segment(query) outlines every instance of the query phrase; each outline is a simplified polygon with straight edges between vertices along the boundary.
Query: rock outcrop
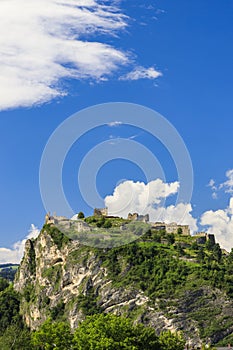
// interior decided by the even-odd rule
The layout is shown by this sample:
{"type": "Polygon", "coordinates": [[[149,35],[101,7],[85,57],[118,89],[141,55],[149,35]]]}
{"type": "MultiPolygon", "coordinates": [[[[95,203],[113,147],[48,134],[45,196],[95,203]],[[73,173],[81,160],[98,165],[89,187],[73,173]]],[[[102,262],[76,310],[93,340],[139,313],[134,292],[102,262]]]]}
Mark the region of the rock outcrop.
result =
{"type": "MultiPolygon", "coordinates": [[[[32,329],[36,329],[49,315],[55,318],[60,316],[69,321],[72,328],[76,328],[78,324],[85,316],[85,310],[80,306],[85,297],[88,304],[94,306],[103,312],[110,312],[120,315],[124,314],[130,317],[136,322],[140,322],[153,326],[159,334],[163,329],[182,331],[189,344],[200,345],[203,332],[197,319],[197,312],[203,312],[203,329],[208,321],[204,314],[205,310],[211,310],[214,316],[219,319],[219,324],[227,322],[228,316],[232,318],[233,310],[233,303],[226,298],[222,292],[203,286],[195,291],[186,292],[178,299],[174,300],[172,294],[170,299],[157,299],[152,301],[144,292],[133,285],[117,286],[113,282],[106,266],[103,262],[100,255],[96,253],[95,249],[83,246],[78,242],[69,240],[59,232],[51,235],[45,227],[41,232],[37,239],[27,241],[25,248],[25,253],[15,278],[14,287],[21,295],[21,312],[28,326],[32,329]]],[[[215,335],[215,340],[210,337],[210,341],[216,342],[225,336],[233,332],[233,328],[230,324],[223,332],[215,335]]],[[[206,340],[209,334],[204,334],[206,340]]]]}

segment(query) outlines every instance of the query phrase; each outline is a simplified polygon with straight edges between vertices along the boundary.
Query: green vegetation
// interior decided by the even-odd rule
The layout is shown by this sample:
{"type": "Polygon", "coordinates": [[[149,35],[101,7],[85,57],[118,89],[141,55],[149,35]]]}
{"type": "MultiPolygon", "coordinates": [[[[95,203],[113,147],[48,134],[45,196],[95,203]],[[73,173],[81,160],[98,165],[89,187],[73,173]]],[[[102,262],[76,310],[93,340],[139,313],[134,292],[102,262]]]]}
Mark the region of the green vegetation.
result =
{"type": "Polygon", "coordinates": [[[88,290],[86,295],[82,294],[79,295],[77,299],[77,305],[79,309],[81,309],[84,314],[85,315],[87,316],[99,313],[101,312],[101,308],[97,306],[97,298],[94,293],[93,288],[89,289],[91,290],[88,290]]]}
{"type": "Polygon", "coordinates": [[[31,274],[34,274],[36,270],[35,252],[33,244],[31,243],[30,247],[29,252],[28,251],[30,261],[29,264],[29,270],[31,274]]]}
{"type": "Polygon", "coordinates": [[[63,301],[60,301],[57,305],[50,310],[51,317],[53,320],[57,320],[63,317],[64,313],[65,305],[63,301]]]}
{"type": "Polygon", "coordinates": [[[45,224],[43,227],[42,232],[45,231],[51,236],[55,244],[57,245],[58,249],[60,249],[69,242],[69,238],[60,231],[54,226],[49,224],[45,224]]]}
{"type": "Polygon", "coordinates": [[[78,350],[85,350],[94,349],[98,350],[105,349],[114,350],[127,349],[142,350],[140,349],[148,350],[153,349],[157,350],[161,349],[158,337],[156,336],[155,331],[151,328],[140,325],[133,326],[129,319],[108,314],[108,315],[101,314],[87,317],[85,321],[81,323],[74,333],[74,341],[75,345],[74,348],[78,350]]]}
{"type": "Polygon", "coordinates": [[[227,347],[229,343],[230,344],[233,344],[233,334],[231,334],[229,335],[219,342],[218,341],[218,346],[227,347]]]}
{"type": "Polygon", "coordinates": [[[204,285],[220,289],[227,293],[228,297],[233,297],[233,252],[227,256],[223,257],[219,244],[212,244],[211,241],[207,241],[206,245],[198,245],[194,237],[184,237],[184,241],[179,234],[167,234],[163,231],[153,231],[149,230],[145,235],[135,242],[121,247],[110,249],[103,254],[103,251],[98,251],[98,255],[108,269],[109,275],[117,286],[121,286],[133,285],[143,290],[150,298],[165,297],[169,297],[170,295],[179,296],[182,290],[204,285]]]}
{"type": "Polygon", "coordinates": [[[18,326],[13,324],[14,325],[11,325],[7,328],[2,336],[0,336],[0,349],[3,350],[32,350],[31,337],[30,331],[27,328],[18,326]]]}
{"type": "Polygon", "coordinates": [[[9,282],[5,279],[1,277],[0,278],[0,292],[4,291],[9,285],[9,282]]]}
{"type": "Polygon", "coordinates": [[[77,216],[78,219],[84,219],[85,217],[84,213],[81,211],[80,211],[77,216]]]}
{"type": "Polygon", "coordinates": [[[113,219],[108,217],[100,216],[93,216],[85,219],[85,222],[91,226],[91,231],[88,232],[84,230],[80,232],[80,228],[77,222],[73,221],[68,225],[59,226],[64,233],[71,239],[78,240],[81,244],[89,246],[94,246],[100,248],[106,248],[118,246],[128,244],[144,234],[150,227],[148,224],[141,222],[134,222],[126,220],[119,218],[113,219]]]}
{"type": "Polygon", "coordinates": [[[54,265],[46,269],[42,272],[42,275],[43,277],[48,279],[52,284],[53,285],[54,291],[57,291],[59,289],[60,285],[61,278],[62,274],[62,268],[61,264],[56,264],[58,265],[54,265]]]}
{"type": "Polygon", "coordinates": [[[11,323],[0,335],[0,349],[7,350],[11,349],[16,350],[51,350],[55,349],[62,350],[88,350],[93,349],[98,350],[119,350],[123,349],[128,350],[183,350],[184,346],[184,341],[180,335],[167,332],[163,332],[158,338],[153,328],[143,326],[142,324],[133,325],[129,319],[109,314],[96,314],[91,316],[87,316],[85,320],[72,333],[68,323],[60,321],[54,322],[50,317],[40,326],[38,330],[31,332],[21,324],[11,323]]]}
{"type": "Polygon", "coordinates": [[[85,222],[86,222],[90,225],[96,227],[102,227],[105,223],[109,222],[111,225],[111,227],[117,227],[119,228],[122,224],[126,224],[130,222],[131,221],[121,218],[107,218],[103,216],[92,216],[85,218],[85,222]]]}
{"type": "Polygon", "coordinates": [[[31,283],[29,283],[25,286],[24,291],[22,297],[28,302],[33,301],[35,298],[35,289],[33,284],[31,283]]]}
{"type": "Polygon", "coordinates": [[[19,298],[18,294],[13,290],[12,286],[10,286],[1,292],[0,293],[0,313],[1,317],[0,318],[0,334],[2,334],[7,328],[9,326],[12,324],[21,325],[22,323],[21,316],[20,318],[19,311],[19,304],[20,306],[19,298]]]}
{"type": "MultiPolygon", "coordinates": [[[[93,231],[82,233],[78,238],[82,242],[81,235],[86,243],[88,236],[93,244],[93,239],[100,240],[95,244],[100,247],[102,241],[104,249],[92,248],[82,245],[75,250],[71,250],[66,258],[64,266],[60,260],[42,271],[42,276],[51,286],[54,294],[60,292],[62,286],[61,281],[64,270],[69,273],[69,268],[75,264],[84,266],[88,263],[90,258],[105,269],[107,273],[106,279],[110,280],[114,289],[118,288],[143,291],[145,295],[149,297],[149,306],[154,307],[155,302],[166,317],[178,318],[180,313],[187,314],[187,319],[194,321],[198,327],[201,338],[205,340],[214,339],[221,345],[226,345],[233,342],[231,333],[219,342],[218,334],[228,334],[233,325],[233,318],[224,312],[221,302],[215,303],[215,299],[228,300],[230,304],[233,299],[233,250],[229,255],[223,253],[219,245],[210,240],[203,244],[198,244],[195,237],[183,236],[181,231],[168,234],[164,231],[159,231],[148,228],[147,224],[131,222],[120,218],[91,217],[87,218],[79,217],[92,226],[93,231]],[[110,249],[110,241],[102,239],[108,233],[113,242],[119,242],[119,235],[122,235],[121,246],[110,249]],[[129,244],[125,244],[132,241],[132,237],[137,240],[129,244]]],[[[0,278],[0,349],[22,349],[22,343],[25,349],[125,349],[135,350],[140,349],[177,350],[185,348],[182,335],[166,332],[157,337],[153,329],[140,325],[134,325],[130,322],[138,320],[145,310],[138,307],[129,312],[128,308],[123,311],[128,318],[104,315],[99,305],[98,289],[91,287],[87,289],[85,280],[79,290],[80,294],[70,299],[66,305],[62,299],[55,307],[44,291],[45,286],[38,286],[33,279],[29,279],[20,298],[25,308],[29,308],[39,296],[39,309],[44,311],[50,318],[36,331],[30,334],[22,321],[19,311],[20,300],[18,295],[5,279],[0,278]],[[65,322],[72,305],[77,310],[81,310],[85,318],[73,334],[65,322]]],[[[69,238],[52,225],[44,225],[43,230],[50,236],[58,249],[62,249],[70,242],[69,238]]],[[[30,262],[29,270],[31,274],[35,276],[36,265],[34,245],[28,252],[30,262]]]]}
{"type": "Polygon", "coordinates": [[[0,264],[0,278],[3,278],[7,280],[12,282],[14,279],[16,273],[19,266],[18,264],[0,264]]]}
{"type": "Polygon", "coordinates": [[[51,319],[47,319],[43,325],[35,332],[32,335],[32,345],[31,349],[40,350],[53,350],[51,349],[61,350],[72,349],[72,339],[73,337],[71,333],[70,328],[68,324],[64,322],[52,322],[51,319]]]}
{"type": "Polygon", "coordinates": [[[176,349],[177,350],[183,350],[185,345],[185,342],[181,334],[176,334],[176,336],[169,331],[165,332],[162,332],[159,337],[160,343],[163,349],[170,350],[176,349]]]}
{"type": "Polygon", "coordinates": [[[186,263],[186,262],[179,259],[180,251],[173,246],[169,251],[166,246],[163,248],[160,243],[146,242],[131,243],[130,245],[112,249],[103,255],[99,253],[103,262],[107,267],[111,278],[117,286],[122,286],[133,285],[139,289],[142,289],[146,294],[152,298],[163,297],[169,296],[172,292],[174,295],[174,290],[178,290],[184,286],[188,275],[191,269],[186,263]]]}
{"type": "Polygon", "coordinates": [[[156,334],[153,328],[143,326],[143,324],[133,325],[129,319],[109,314],[108,315],[100,314],[98,315],[88,316],[77,328],[73,334],[68,325],[63,322],[53,322],[49,319],[35,332],[32,335],[32,349],[44,349],[48,350],[57,349],[64,350],[68,349],[81,350],[124,350],[183,350],[184,346],[184,341],[180,335],[163,332],[159,338],[156,334]]]}
{"type": "MultiPolygon", "coordinates": [[[[85,263],[91,251],[95,254],[97,260],[101,261],[102,265],[107,268],[108,275],[115,287],[131,288],[131,286],[144,292],[150,299],[152,303],[159,298],[159,304],[163,311],[169,315],[168,306],[177,305],[177,300],[186,300],[188,305],[187,293],[194,295],[203,288],[218,288],[227,294],[229,298],[233,298],[233,252],[228,256],[224,256],[218,244],[214,244],[210,239],[205,245],[197,244],[195,237],[183,236],[181,230],[176,233],[168,234],[164,231],[159,231],[148,229],[144,235],[140,236],[140,225],[118,218],[106,218],[102,216],[98,217],[84,218],[87,223],[98,228],[98,233],[105,233],[104,228],[109,227],[111,233],[123,225],[127,226],[139,236],[138,240],[130,244],[115,248],[102,250],[84,247],[72,252],[69,257],[67,263],[85,263]],[[169,299],[172,294],[173,299],[169,299]]],[[[194,303],[194,309],[189,311],[189,317],[196,321],[199,326],[201,338],[206,339],[214,335],[219,329],[223,331],[233,324],[233,320],[222,320],[217,316],[221,313],[221,309],[208,303],[208,298],[203,294],[203,302],[194,303]]],[[[96,293],[92,290],[86,295],[80,294],[77,301],[78,308],[87,316],[100,313],[96,293]]],[[[53,285],[57,285],[60,277],[58,265],[46,270],[42,275],[47,276],[53,285]]],[[[50,226],[50,233],[56,244],[60,247],[64,244],[64,237],[61,233],[56,236],[57,232],[50,226]]],[[[53,311],[52,317],[55,321],[57,316],[53,311]]]]}

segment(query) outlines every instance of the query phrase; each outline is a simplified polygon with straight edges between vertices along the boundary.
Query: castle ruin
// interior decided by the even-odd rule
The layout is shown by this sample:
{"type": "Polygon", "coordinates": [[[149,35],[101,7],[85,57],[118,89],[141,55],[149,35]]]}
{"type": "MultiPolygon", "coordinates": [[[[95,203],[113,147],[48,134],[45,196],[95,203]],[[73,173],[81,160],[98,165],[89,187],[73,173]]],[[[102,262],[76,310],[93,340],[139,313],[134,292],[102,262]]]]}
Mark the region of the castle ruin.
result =
{"type": "Polygon", "coordinates": [[[138,221],[146,223],[150,222],[149,221],[149,214],[144,215],[140,215],[137,213],[132,213],[134,214],[129,213],[128,216],[128,218],[126,219],[133,221],[138,221]]]}
{"type": "Polygon", "coordinates": [[[59,229],[63,229],[67,230],[71,228],[76,228],[74,229],[78,232],[88,231],[91,231],[92,229],[86,222],[80,219],[75,220],[71,220],[65,217],[61,216],[57,216],[55,215],[51,216],[50,213],[47,213],[45,217],[45,224],[55,225],[56,226],[57,225],[59,229]]]}
{"type": "Polygon", "coordinates": [[[108,209],[107,207],[105,208],[95,208],[94,211],[94,216],[108,216],[108,209]]]}
{"type": "Polygon", "coordinates": [[[159,230],[164,230],[168,233],[179,233],[185,236],[190,236],[190,230],[189,225],[183,225],[175,223],[175,222],[167,224],[168,223],[162,222],[156,222],[152,224],[152,229],[159,230]]]}
{"type": "Polygon", "coordinates": [[[205,232],[198,232],[195,236],[197,238],[196,240],[198,244],[204,244],[208,241],[211,241],[212,245],[213,244],[217,243],[215,241],[215,235],[213,234],[209,234],[205,232]]]}

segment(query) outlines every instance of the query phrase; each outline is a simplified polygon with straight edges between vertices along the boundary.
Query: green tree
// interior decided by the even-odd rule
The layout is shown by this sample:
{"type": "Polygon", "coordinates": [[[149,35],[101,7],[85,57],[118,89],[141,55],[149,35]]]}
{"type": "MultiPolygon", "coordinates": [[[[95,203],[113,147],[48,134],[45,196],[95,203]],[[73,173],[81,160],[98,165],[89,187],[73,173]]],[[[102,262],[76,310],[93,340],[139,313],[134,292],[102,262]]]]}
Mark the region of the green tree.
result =
{"type": "Polygon", "coordinates": [[[12,325],[7,328],[2,337],[0,337],[0,349],[3,350],[10,350],[8,349],[15,350],[32,350],[31,337],[30,333],[28,329],[19,327],[15,325],[12,325]]]}
{"type": "Polygon", "coordinates": [[[107,228],[105,229],[110,228],[112,227],[112,224],[110,220],[109,220],[105,221],[105,223],[103,224],[103,228],[107,228]]]}
{"type": "Polygon", "coordinates": [[[152,232],[150,228],[143,236],[143,238],[146,238],[151,239],[152,237],[152,232]]]}
{"type": "Polygon", "coordinates": [[[78,308],[81,309],[86,316],[92,315],[98,313],[102,312],[101,311],[100,307],[98,307],[96,297],[92,288],[87,293],[86,295],[82,294],[79,294],[77,301],[78,308]]]}
{"type": "Polygon", "coordinates": [[[197,254],[197,258],[200,263],[204,262],[205,256],[204,248],[202,247],[200,247],[197,254]]]}
{"type": "Polygon", "coordinates": [[[60,301],[56,306],[51,309],[51,317],[54,321],[55,320],[60,317],[62,317],[64,313],[65,305],[63,301],[60,301]]]}
{"type": "Polygon", "coordinates": [[[182,235],[183,233],[183,231],[181,227],[180,226],[177,230],[177,234],[182,235]]]}
{"type": "Polygon", "coordinates": [[[232,248],[230,253],[227,258],[228,262],[229,263],[233,263],[233,248],[232,248]]]}
{"type": "Polygon", "coordinates": [[[14,324],[19,326],[23,325],[21,316],[19,314],[19,299],[18,294],[14,291],[12,286],[9,286],[8,288],[1,292],[0,293],[0,335],[2,335],[7,328],[11,325],[14,324]]]}
{"type": "Polygon", "coordinates": [[[222,251],[219,244],[218,243],[214,245],[213,250],[213,257],[219,262],[221,261],[222,257],[222,251]]]}
{"type": "Polygon", "coordinates": [[[77,216],[78,219],[84,219],[85,217],[84,213],[81,211],[80,211],[77,216]]]}
{"type": "Polygon", "coordinates": [[[9,282],[5,279],[1,277],[0,278],[0,292],[4,290],[9,286],[9,282]]]}
{"type": "Polygon", "coordinates": [[[194,241],[191,245],[190,249],[191,248],[193,250],[197,251],[199,248],[197,241],[194,241]]]}
{"type": "Polygon", "coordinates": [[[174,244],[175,242],[175,237],[173,233],[169,234],[168,233],[166,237],[169,244],[174,244]]]}
{"type": "Polygon", "coordinates": [[[185,255],[185,252],[181,244],[179,242],[176,247],[178,254],[181,256],[185,255]]]}
{"type": "Polygon", "coordinates": [[[185,345],[185,341],[181,335],[177,333],[174,334],[170,332],[172,331],[165,331],[160,334],[159,339],[161,346],[162,349],[167,350],[183,350],[185,345]]]}
{"type": "Polygon", "coordinates": [[[160,350],[158,338],[155,333],[154,329],[141,325],[133,326],[130,320],[126,318],[117,316],[110,314],[104,315],[104,314],[89,316],[82,322],[76,330],[74,334],[74,350],[88,350],[92,349],[99,350],[142,350],[160,350]]]}
{"type": "Polygon", "coordinates": [[[210,239],[209,238],[206,242],[205,246],[207,250],[212,251],[215,245],[213,241],[210,239]]]}
{"type": "Polygon", "coordinates": [[[105,223],[105,218],[106,217],[102,216],[101,217],[96,224],[96,225],[98,228],[103,227],[103,226],[105,223]]]}
{"type": "Polygon", "coordinates": [[[73,336],[71,333],[70,328],[68,324],[64,322],[53,322],[49,317],[42,325],[39,329],[32,334],[32,343],[36,350],[50,350],[54,349],[59,350],[67,350],[72,348],[72,344],[73,336]]]}

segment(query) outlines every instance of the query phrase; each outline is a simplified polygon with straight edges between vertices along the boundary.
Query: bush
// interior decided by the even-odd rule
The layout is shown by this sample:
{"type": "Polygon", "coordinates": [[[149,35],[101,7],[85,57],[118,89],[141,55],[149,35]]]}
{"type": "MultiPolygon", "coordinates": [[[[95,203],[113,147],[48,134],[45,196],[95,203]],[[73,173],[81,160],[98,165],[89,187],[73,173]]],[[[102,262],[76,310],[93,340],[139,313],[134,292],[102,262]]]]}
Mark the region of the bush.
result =
{"type": "Polygon", "coordinates": [[[32,343],[35,349],[40,349],[52,350],[54,349],[59,350],[72,349],[72,343],[73,337],[71,333],[70,327],[67,323],[63,322],[53,322],[49,318],[39,329],[32,334],[32,343]]]}
{"type": "Polygon", "coordinates": [[[110,220],[106,221],[105,222],[103,225],[103,228],[106,228],[107,229],[112,227],[112,224],[110,220]]]}
{"type": "Polygon", "coordinates": [[[47,231],[47,232],[52,238],[54,242],[60,250],[65,244],[67,244],[69,242],[69,238],[60,231],[54,226],[49,225],[51,224],[48,224],[44,225],[43,229],[47,231]]]}
{"type": "Polygon", "coordinates": [[[15,350],[32,350],[31,337],[30,331],[28,329],[19,327],[15,325],[12,325],[7,328],[2,337],[0,337],[0,349],[3,350],[10,350],[8,349],[15,350]]]}
{"type": "Polygon", "coordinates": [[[85,217],[84,213],[80,211],[77,216],[78,219],[84,219],[85,217]]]}
{"type": "Polygon", "coordinates": [[[51,309],[51,318],[54,320],[64,315],[64,312],[65,306],[64,302],[60,301],[62,302],[59,302],[56,306],[51,309]]]}
{"type": "Polygon", "coordinates": [[[0,293],[0,336],[4,333],[7,328],[12,325],[16,325],[20,327],[23,325],[22,319],[19,313],[19,304],[20,306],[19,298],[18,294],[13,290],[12,286],[11,286],[6,289],[0,293]]]}
{"type": "Polygon", "coordinates": [[[160,346],[158,338],[155,333],[154,329],[140,325],[133,326],[130,320],[126,318],[117,316],[110,314],[105,315],[101,313],[100,315],[88,316],[85,321],[82,322],[76,330],[74,334],[74,350],[88,350],[92,349],[99,350],[131,350],[129,349],[138,350],[160,350],[160,346]]]}
{"type": "Polygon", "coordinates": [[[9,282],[5,279],[1,277],[0,278],[0,292],[1,292],[6,289],[9,285],[9,282]]]}
{"type": "Polygon", "coordinates": [[[87,295],[81,294],[78,296],[77,300],[77,304],[78,308],[82,310],[85,316],[86,315],[91,315],[96,314],[101,312],[101,310],[99,306],[97,304],[96,295],[95,297],[94,293],[92,289],[89,291],[88,291],[87,295]]]}
{"type": "Polygon", "coordinates": [[[162,332],[159,337],[159,339],[162,349],[171,350],[183,350],[185,345],[185,341],[182,336],[177,333],[174,334],[170,332],[172,331],[165,331],[167,332],[162,332]]]}

